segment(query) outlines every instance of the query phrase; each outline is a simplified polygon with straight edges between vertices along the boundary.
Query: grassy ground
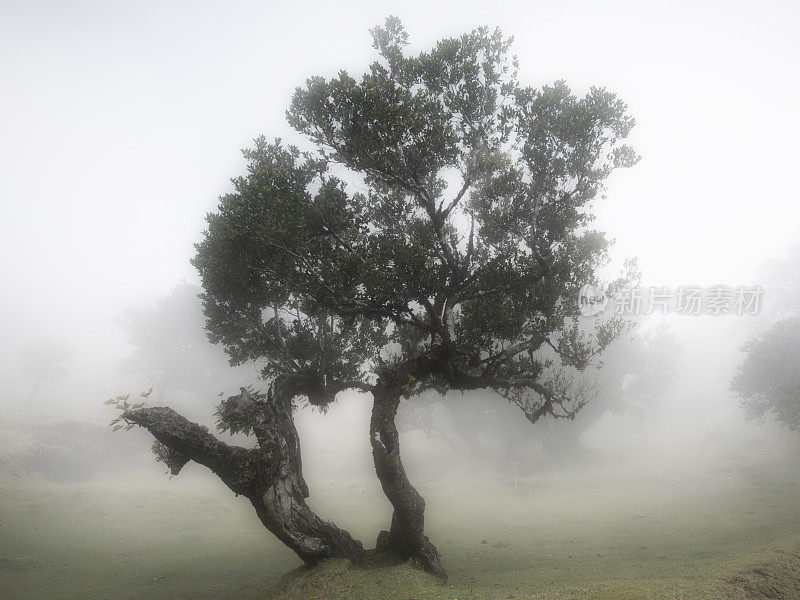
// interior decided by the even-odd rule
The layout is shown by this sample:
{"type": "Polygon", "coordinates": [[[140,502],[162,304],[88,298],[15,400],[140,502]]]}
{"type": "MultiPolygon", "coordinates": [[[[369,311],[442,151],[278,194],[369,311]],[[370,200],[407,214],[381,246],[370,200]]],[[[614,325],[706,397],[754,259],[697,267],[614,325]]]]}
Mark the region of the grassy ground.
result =
{"type": "Polygon", "coordinates": [[[247,502],[223,490],[202,485],[196,478],[165,489],[156,481],[136,486],[114,479],[87,485],[5,482],[0,497],[0,589],[14,599],[128,600],[203,599],[239,600],[252,598],[298,564],[293,554],[274,541],[251,514],[247,502]]]}
{"type": "MultiPolygon", "coordinates": [[[[598,460],[567,470],[534,468],[519,477],[516,493],[509,468],[463,465],[443,478],[421,469],[411,475],[428,501],[428,534],[439,548],[451,579],[443,585],[405,564],[384,564],[368,570],[334,562],[312,571],[295,570],[263,598],[507,599],[562,599],[799,598],[800,559],[796,553],[800,536],[800,473],[771,461],[743,461],[741,456],[721,457],[712,464],[700,465],[688,455],[658,462],[642,459],[635,464],[609,454],[598,460]]],[[[19,599],[254,599],[299,565],[297,559],[261,528],[247,502],[216,484],[197,466],[169,483],[147,478],[98,480],[89,485],[59,484],[7,477],[0,480],[0,586],[5,597],[19,599]]],[[[371,546],[380,528],[388,525],[390,510],[372,478],[335,480],[316,477],[312,480],[313,505],[371,546]]]]}

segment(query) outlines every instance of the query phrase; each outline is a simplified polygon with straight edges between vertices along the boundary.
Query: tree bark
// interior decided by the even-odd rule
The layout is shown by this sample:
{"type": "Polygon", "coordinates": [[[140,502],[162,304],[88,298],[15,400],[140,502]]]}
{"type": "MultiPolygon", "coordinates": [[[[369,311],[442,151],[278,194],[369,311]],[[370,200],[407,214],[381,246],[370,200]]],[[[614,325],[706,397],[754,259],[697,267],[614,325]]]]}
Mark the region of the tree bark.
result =
{"type": "Polygon", "coordinates": [[[395,422],[401,391],[399,387],[378,382],[372,390],[374,400],[370,424],[370,432],[375,468],[383,490],[394,509],[390,530],[380,532],[376,545],[376,552],[395,552],[405,559],[412,559],[425,569],[444,579],[447,577],[437,549],[424,534],[424,519],[425,501],[408,479],[401,460],[398,431],[395,422]]]}
{"type": "Polygon", "coordinates": [[[146,427],[167,450],[158,453],[174,474],[178,474],[185,463],[192,460],[209,468],[234,492],[249,499],[265,527],[289,547],[310,567],[327,558],[346,558],[359,563],[365,558],[362,544],[332,523],[324,521],[309,508],[305,501],[308,496],[308,488],[302,474],[299,440],[291,413],[292,394],[283,381],[277,381],[269,397],[262,401],[243,389],[240,395],[230,397],[223,405],[222,416],[249,423],[260,445],[251,450],[225,444],[210,434],[206,428],[189,421],[171,409],[162,407],[146,408],[125,412],[122,417],[130,423],[146,427]]]}

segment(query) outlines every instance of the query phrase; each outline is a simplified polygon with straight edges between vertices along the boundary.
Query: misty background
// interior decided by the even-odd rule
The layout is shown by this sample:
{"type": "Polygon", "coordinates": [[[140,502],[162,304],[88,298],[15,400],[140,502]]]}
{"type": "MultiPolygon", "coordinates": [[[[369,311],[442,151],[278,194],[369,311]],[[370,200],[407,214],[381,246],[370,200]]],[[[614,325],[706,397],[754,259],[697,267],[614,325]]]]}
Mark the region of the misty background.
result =
{"type": "MultiPolygon", "coordinates": [[[[1,0],[0,5],[0,484],[0,498],[31,523],[48,521],[46,503],[18,482],[27,476],[47,485],[79,485],[47,492],[93,511],[53,519],[53,523],[99,519],[110,532],[97,551],[116,556],[128,545],[145,556],[164,541],[155,534],[211,536],[196,543],[198,556],[216,554],[216,540],[244,550],[212,597],[235,597],[238,579],[259,590],[298,563],[212,475],[194,463],[172,481],[150,455],[151,436],[142,430],[112,433],[106,424],[118,414],[102,402],[123,393],[135,397],[153,387],[150,405],[167,404],[191,419],[213,427],[218,400],[244,386],[265,387],[256,364],[230,368],[223,351],[205,339],[197,274],[189,262],[205,228],[205,216],[246,167],[241,152],[257,135],[303,144],[284,118],[293,90],[312,75],[360,74],[378,57],[367,31],[394,13],[410,35],[409,53],[425,50],[438,40],[488,24],[513,37],[522,83],[538,86],[563,78],[578,96],[595,84],[618,94],[637,121],[629,141],[643,158],[634,168],[613,172],[593,225],[614,239],[609,278],[636,256],[643,286],[764,286],[758,315],[692,316],[654,314],[638,319],[627,350],[609,360],[607,393],[570,423],[527,423],[518,409],[487,393],[428,395],[403,405],[398,419],[405,463],[437,516],[456,493],[473,527],[514,488],[560,516],[560,485],[580,499],[603,487],[584,468],[645,465],[624,493],[645,503],[689,489],[719,489],[735,500],[734,483],[761,484],[764,472],[790,487],[786,464],[795,466],[800,436],[770,420],[749,420],[730,388],[745,342],[784,316],[797,315],[800,266],[800,204],[792,179],[798,164],[800,70],[800,5],[796,2],[480,2],[138,2],[1,0]],[[549,480],[542,474],[567,462],[576,469],[549,480]],[[263,556],[250,550],[268,548],[269,567],[261,571],[263,556]],[[486,487],[472,486],[471,473],[478,473],[486,487]],[[435,478],[452,477],[439,488],[435,478]]],[[[368,437],[369,397],[348,391],[325,413],[303,406],[295,414],[311,498],[369,543],[392,513],[375,479],[368,437]]],[[[45,563],[32,552],[10,564],[14,569],[45,563]]],[[[218,573],[193,556],[199,582],[218,573]]]]}
{"type": "MultiPolygon", "coordinates": [[[[631,141],[644,158],[635,168],[613,174],[605,201],[599,202],[597,226],[615,238],[614,260],[638,256],[643,285],[750,285],[759,283],[759,267],[765,260],[782,256],[800,237],[800,207],[788,178],[796,163],[800,119],[796,110],[798,46],[793,42],[800,8],[793,2],[739,3],[536,2],[503,4],[501,9],[474,1],[454,4],[326,3],[200,3],[4,2],[0,24],[0,116],[3,143],[0,147],[0,282],[0,408],[7,417],[24,413],[105,416],[102,399],[147,385],[146,377],[123,377],[118,364],[135,351],[124,323],[126,311],[150,307],[182,281],[195,286],[199,279],[188,262],[204,228],[204,217],[245,165],[240,153],[258,133],[300,142],[283,119],[293,89],[313,74],[332,76],[340,67],[357,73],[377,57],[369,48],[368,29],[395,12],[411,34],[410,51],[424,49],[437,39],[488,23],[515,37],[514,51],[522,60],[521,80],[538,86],[563,77],[578,92],[599,84],[619,94],[637,120],[631,141]]],[[[664,430],[734,422],[742,415],[727,393],[728,372],[736,365],[739,346],[754,330],[755,317],[672,317],[668,320],[684,341],[680,383],[664,408],[675,421],[657,420],[664,430]]],[[[256,368],[239,372],[245,385],[259,381],[256,368]]],[[[210,389],[201,406],[209,414],[219,392],[210,389]]]]}

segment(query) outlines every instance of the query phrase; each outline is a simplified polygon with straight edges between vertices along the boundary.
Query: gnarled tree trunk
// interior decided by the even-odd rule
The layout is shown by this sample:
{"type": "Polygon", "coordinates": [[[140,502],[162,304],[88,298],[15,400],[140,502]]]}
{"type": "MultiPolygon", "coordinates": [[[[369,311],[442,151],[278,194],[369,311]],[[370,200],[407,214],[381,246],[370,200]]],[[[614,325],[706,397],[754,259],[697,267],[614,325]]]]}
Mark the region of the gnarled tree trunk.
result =
{"type": "Polygon", "coordinates": [[[424,534],[424,519],[425,501],[408,479],[401,460],[398,431],[395,422],[401,391],[399,387],[379,382],[372,390],[374,400],[370,424],[370,432],[375,468],[384,492],[394,509],[390,530],[379,533],[376,548],[377,552],[395,552],[405,559],[413,559],[423,568],[446,580],[446,575],[436,548],[424,534]]]}
{"type": "Polygon", "coordinates": [[[127,422],[147,428],[163,446],[158,453],[174,474],[178,473],[186,462],[192,460],[209,468],[234,492],[249,498],[264,526],[289,547],[310,567],[327,558],[347,558],[359,563],[364,557],[363,545],[332,523],[324,521],[309,508],[305,501],[308,496],[308,489],[302,474],[299,440],[291,413],[292,394],[285,381],[278,378],[269,397],[262,399],[255,397],[243,389],[240,395],[229,397],[222,407],[223,418],[251,427],[259,442],[259,447],[251,450],[225,444],[210,434],[206,428],[189,421],[171,409],[162,407],[140,409],[124,412],[123,417],[127,422]]]}

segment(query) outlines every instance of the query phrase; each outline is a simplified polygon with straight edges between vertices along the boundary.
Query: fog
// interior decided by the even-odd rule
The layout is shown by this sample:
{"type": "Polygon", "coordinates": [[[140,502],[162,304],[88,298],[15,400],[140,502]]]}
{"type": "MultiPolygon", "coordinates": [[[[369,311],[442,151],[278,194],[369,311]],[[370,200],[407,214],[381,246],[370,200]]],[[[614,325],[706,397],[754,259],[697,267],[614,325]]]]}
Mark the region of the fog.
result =
{"type": "MultiPolygon", "coordinates": [[[[246,166],[241,153],[259,135],[304,143],[284,119],[292,93],[312,75],[361,74],[378,56],[367,31],[394,13],[410,34],[409,53],[425,50],[436,41],[486,24],[514,37],[513,52],[520,58],[520,82],[537,86],[563,78],[578,95],[598,84],[619,95],[637,121],[629,141],[643,158],[635,167],[613,173],[604,198],[595,201],[596,226],[615,240],[606,274],[611,279],[627,259],[637,257],[642,287],[763,286],[757,314],[691,315],[653,313],[638,319],[630,338],[646,345],[659,330],[675,341],[667,357],[656,347],[653,360],[669,359],[669,365],[622,375],[573,421],[528,423],[517,408],[489,392],[452,392],[404,402],[398,417],[405,468],[421,490],[430,492],[429,509],[436,516],[448,497],[434,482],[481,472],[482,480],[529,488],[558,472],[579,482],[606,468],[630,466],[634,473],[676,482],[683,469],[701,476],[746,461],[782,482],[793,481],[800,436],[767,415],[750,419],[731,387],[747,341],[798,310],[783,281],[800,273],[789,251],[800,242],[800,203],[791,181],[797,165],[800,7],[797,2],[517,2],[399,3],[173,2],[8,2],[0,4],[0,282],[0,468],[8,498],[30,485],[69,486],[70,493],[143,495],[154,514],[171,506],[173,493],[232,503],[224,527],[273,538],[212,474],[196,464],[172,480],[150,455],[151,436],[143,430],[111,432],[105,425],[118,414],[104,400],[154,389],[147,402],[167,405],[213,430],[216,403],[245,386],[266,389],[258,364],[229,367],[224,352],[206,340],[197,292],[201,282],[190,261],[206,227],[205,217],[246,166]],[[658,386],[622,402],[631,382],[654,380],[658,386]],[[548,436],[574,439],[570,449],[549,446],[548,436]],[[469,406],[469,420],[457,420],[462,406],[469,406]]],[[[367,525],[346,524],[371,547],[378,527],[388,526],[391,510],[374,475],[369,436],[370,396],[348,390],[326,412],[305,404],[295,414],[312,499],[346,522],[351,514],[337,505],[361,506],[372,518],[367,525]]],[[[251,585],[261,590],[299,562],[270,545],[272,570],[251,585]]],[[[492,510],[493,492],[459,495],[465,511],[492,510]]],[[[35,584],[22,582],[18,597],[36,597],[35,584]]],[[[138,509],[128,507],[112,519],[121,522],[138,509]]],[[[239,434],[232,441],[250,447],[254,441],[239,434]]]]}

